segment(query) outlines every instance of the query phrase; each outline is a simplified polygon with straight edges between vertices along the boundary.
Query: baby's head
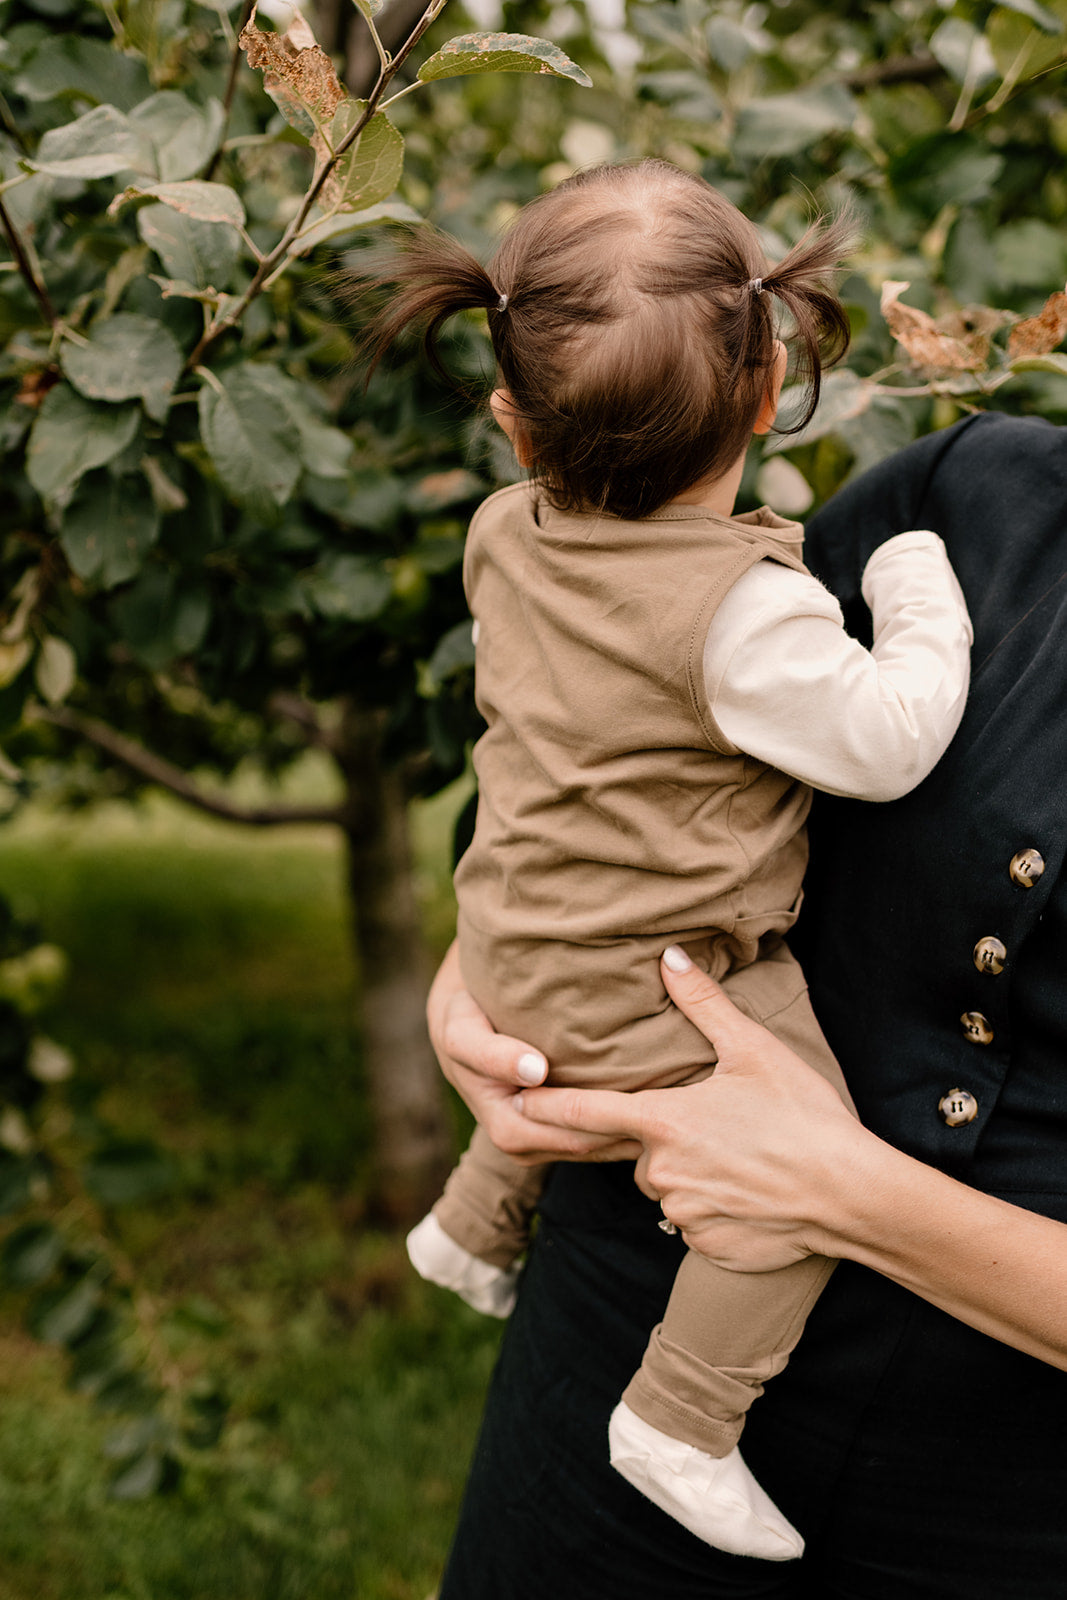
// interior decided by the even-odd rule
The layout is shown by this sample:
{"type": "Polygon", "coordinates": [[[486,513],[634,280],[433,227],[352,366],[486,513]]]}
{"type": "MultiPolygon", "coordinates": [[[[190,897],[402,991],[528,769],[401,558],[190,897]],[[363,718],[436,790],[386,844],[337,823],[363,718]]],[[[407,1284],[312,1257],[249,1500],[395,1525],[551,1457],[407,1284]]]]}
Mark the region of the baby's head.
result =
{"type": "Polygon", "coordinates": [[[846,313],[824,284],[843,247],[847,223],[815,228],[775,267],[767,264],[755,226],[709,184],[662,161],[650,160],[582,172],[522,209],[486,270],[452,239],[428,232],[415,234],[392,278],[402,289],[377,330],[380,351],[411,321],[428,321],[428,350],[443,319],[465,306],[484,306],[521,453],[550,501],[563,510],[606,511],[629,519],[647,515],[703,480],[722,478],[739,460],[780,379],[776,302],[788,312],[799,375],[809,384],[809,417],[818,397],[820,365],[842,354],[849,338],[846,313]]]}

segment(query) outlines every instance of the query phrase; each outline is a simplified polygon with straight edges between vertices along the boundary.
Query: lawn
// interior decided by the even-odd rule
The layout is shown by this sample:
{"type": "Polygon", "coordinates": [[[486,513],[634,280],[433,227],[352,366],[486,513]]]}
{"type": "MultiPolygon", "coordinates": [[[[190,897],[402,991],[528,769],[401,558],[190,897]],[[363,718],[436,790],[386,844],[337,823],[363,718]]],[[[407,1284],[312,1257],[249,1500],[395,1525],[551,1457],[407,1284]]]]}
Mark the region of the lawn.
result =
{"type": "MultiPolygon", "coordinates": [[[[104,1446],[116,1422],[67,1389],[62,1357],[22,1333],[17,1298],[0,1299],[0,1600],[425,1600],[437,1583],[499,1327],[413,1278],[400,1241],[367,1221],[362,1180],[370,1135],[349,1004],[351,977],[341,885],[340,841],[325,830],[254,833],[196,817],[160,799],[137,811],[112,806],[74,818],[30,813],[0,832],[0,887],[70,955],[71,980],[47,1027],[75,1053],[80,1080],[100,1086],[100,1110],[125,1134],[155,1138],[174,1155],[178,1181],[165,1200],[121,1215],[122,1242],[158,1306],[169,1355],[188,1374],[221,1375],[233,1404],[225,1434],[172,1492],[130,1504],[108,1499],[104,1446]]],[[[444,844],[454,796],[420,812],[421,879],[432,940],[440,949],[450,917],[444,844]]]]}

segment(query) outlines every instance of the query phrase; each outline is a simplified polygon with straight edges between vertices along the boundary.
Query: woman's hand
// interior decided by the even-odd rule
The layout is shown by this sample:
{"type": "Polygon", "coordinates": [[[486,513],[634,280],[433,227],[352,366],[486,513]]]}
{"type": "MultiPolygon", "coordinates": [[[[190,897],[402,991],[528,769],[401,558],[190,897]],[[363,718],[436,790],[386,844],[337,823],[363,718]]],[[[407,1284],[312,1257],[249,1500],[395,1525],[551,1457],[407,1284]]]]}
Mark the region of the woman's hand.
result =
{"type": "Polygon", "coordinates": [[[526,1166],[559,1160],[600,1161],[635,1159],[641,1151],[633,1141],[599,1133],[580,1133],[571,1128],[534,1126],[522,1115],[520,1095],[524,1088],[544,1082],[549,1069],[544,1057],[525,1043],[495,1032],[486,1016],[463,986],[456,944],[452,944],[431,987],[427,1010],[429,1033],[443,1072],[498,1148],[526,1166]]]}
{"type": "Polygon", "coordinates": [[[635,1176],[645,1192],[661,1201],[665,1215],[680,1228],[689,1244],[723,1265],[740,1270],[769,1270],[828,1247],[821,1224],[838,1186],[857,1165],[869,1136],[862,1130],[830,1086],[777,1038],[738,1011],[719,987],[691,963],[680,973],[664,963],[663,976],[673,1000],[716,1047],[719,1063],[712,1077],[692,1086],[624,1094],[602,1091],[535,1089],[522,1095],[524,1115],[544,1126],[631,1137],[644,1146],[635,1176]]]}

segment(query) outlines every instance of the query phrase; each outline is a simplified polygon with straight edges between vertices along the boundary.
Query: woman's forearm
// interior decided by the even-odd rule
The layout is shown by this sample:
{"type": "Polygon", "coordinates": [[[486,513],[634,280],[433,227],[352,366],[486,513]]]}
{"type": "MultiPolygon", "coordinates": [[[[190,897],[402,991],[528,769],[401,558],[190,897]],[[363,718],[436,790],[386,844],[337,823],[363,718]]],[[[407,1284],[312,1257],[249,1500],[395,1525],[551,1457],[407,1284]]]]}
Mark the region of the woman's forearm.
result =
{"type": "Polygon", "coordinates": [[[879,1272],[979,1330],[1061,1368],[1067,1369],[1067,1226],[972,1189],[911,1158],[857,1127],[852,1156],[846,1164],[836,1163],[832,1180],[823,1172],[822,1213],[811,1239],[820,1253],[850,1258],[879,1272]]]}

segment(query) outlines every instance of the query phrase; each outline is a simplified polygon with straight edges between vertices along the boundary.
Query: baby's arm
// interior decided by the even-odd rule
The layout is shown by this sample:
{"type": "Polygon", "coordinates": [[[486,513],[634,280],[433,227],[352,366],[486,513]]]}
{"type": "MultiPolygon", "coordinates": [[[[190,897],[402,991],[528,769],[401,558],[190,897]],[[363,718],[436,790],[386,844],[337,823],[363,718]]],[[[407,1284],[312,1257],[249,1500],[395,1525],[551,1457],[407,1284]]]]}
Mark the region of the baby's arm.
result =
{"type": "Polygon", "coordinates": [[[865,569],[862,593],[872,611],[874,639],[870,652],[845,633],[839,604],[815,579],[769,560],[759,562],[730,591],[714,616],[704,650],[704,682],[710,710],[721,733],[736,747],[826,792],[877,801],[895,800],[923,781],[944,753],[962,717],[969,681],[971,626],[963,597],[941,540],[932,532],[916,531],[899,534],[876,549],[865,569]]]}

